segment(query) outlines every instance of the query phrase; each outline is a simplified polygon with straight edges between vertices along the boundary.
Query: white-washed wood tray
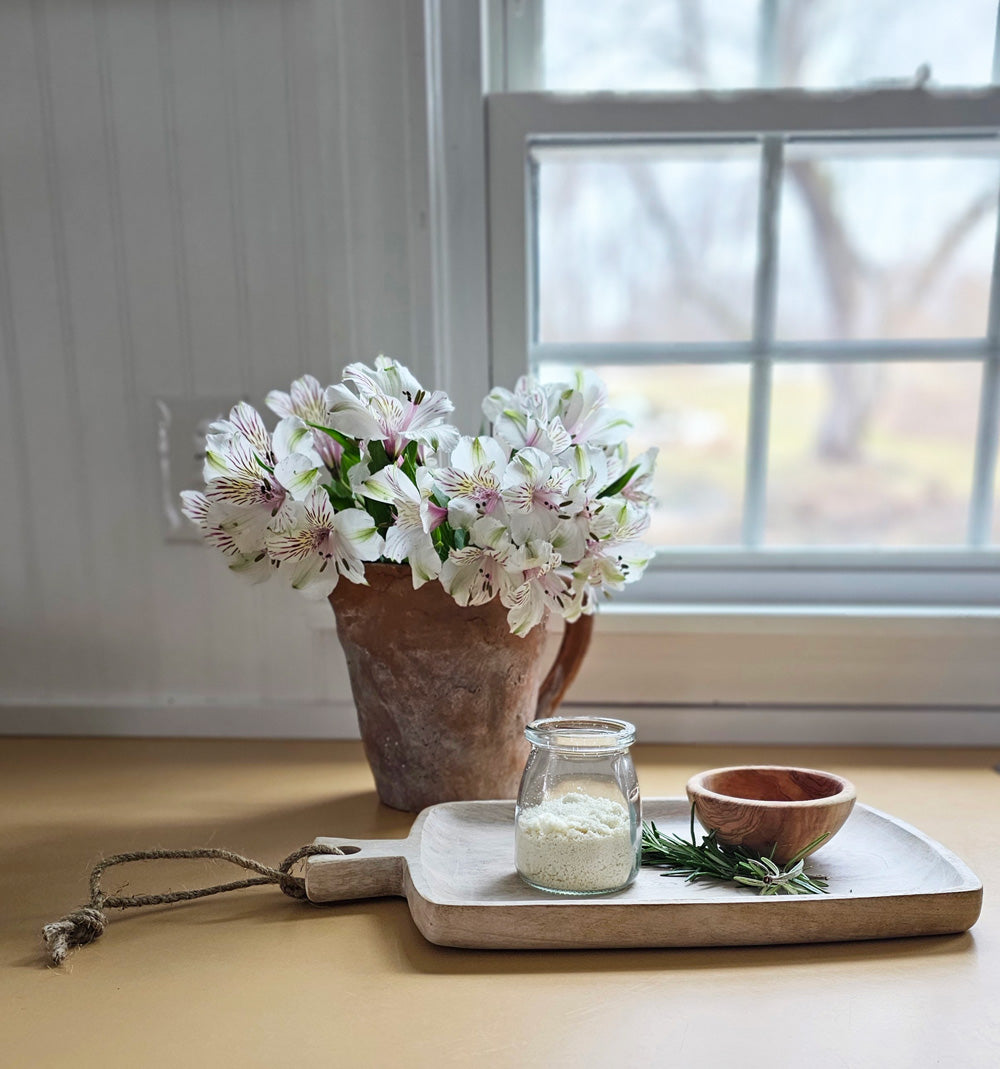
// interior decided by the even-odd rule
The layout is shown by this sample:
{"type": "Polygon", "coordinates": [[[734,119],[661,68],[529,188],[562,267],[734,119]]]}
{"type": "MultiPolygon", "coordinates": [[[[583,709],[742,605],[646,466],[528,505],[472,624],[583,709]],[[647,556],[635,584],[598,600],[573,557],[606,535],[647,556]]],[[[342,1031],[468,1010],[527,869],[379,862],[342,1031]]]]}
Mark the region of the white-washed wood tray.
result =
{"type": "MultiPolygon", "coordinates": [[[[759,897],[751,889],[704,883],[691,884],[644,865],[634,885],[622,892],[590,897],[560,896],[534,890],[519,879],[513,865],[513,801],[448,802],[422,811],[406,840],[353,840],[322,838],[316,840],[356,851],[342,856],[318,856],[307,861],[306,890],[312,902],[325,902],[391,895],[405,896],[417,928],[433,944],[472,948],[608,948],[749,945],[877,939],[962,932],[972,926],[980,914],[983,885],[960,859],[913,827],[859,803],[836,838],[809,859],[808,870],[828,877],[829,895],[759,897]]],[[[644,799],[642,816],[667,832],[689,833],[689,806],[685,798],[644,799]]]]}

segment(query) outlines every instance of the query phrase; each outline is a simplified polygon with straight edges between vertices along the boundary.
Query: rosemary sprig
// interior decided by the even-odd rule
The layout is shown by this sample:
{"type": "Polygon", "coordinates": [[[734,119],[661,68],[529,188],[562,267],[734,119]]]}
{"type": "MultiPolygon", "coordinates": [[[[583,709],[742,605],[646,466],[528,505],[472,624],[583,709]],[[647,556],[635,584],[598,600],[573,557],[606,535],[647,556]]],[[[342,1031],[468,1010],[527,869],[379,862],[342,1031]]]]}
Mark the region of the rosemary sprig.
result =
{"type": "Polygon", "coordinates": [[[686,881],[715,880],[758,888],[760,895],[828,893],[825,877],[806,874],[804,870],[804,857],[829,836],[825,833],[814,840],[782,867],[778,866],[771,857],[740,847],[723,846],[717,842],[715,830],[704,836],[700,845],[695,842],[694,811],[692,806],[690,842],[680,836],[661,833],[653,822],[642,823],[642,864],[665,866],[667,870],[661,875],[686,877],[686,881]]]}

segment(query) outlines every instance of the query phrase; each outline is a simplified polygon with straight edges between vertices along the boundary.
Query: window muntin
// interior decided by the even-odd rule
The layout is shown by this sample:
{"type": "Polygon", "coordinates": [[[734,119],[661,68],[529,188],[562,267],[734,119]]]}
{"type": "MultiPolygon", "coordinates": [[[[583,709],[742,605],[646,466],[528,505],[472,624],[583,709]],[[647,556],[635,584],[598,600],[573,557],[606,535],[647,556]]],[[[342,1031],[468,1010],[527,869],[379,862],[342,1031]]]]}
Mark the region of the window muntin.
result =
{"type": "MultiPolygon", "coordinates": [[[[942,91],[935,70],[924,89],[881,83],[848,93],[744,92],[713,94],[560,96],[546,93],[496,95],[489,101],[492,374],[495,381],[510,382],[526,365],[538,371],[582,365],[631,373],[635,380],[612,389],[634,394],[664,368],[730,368],[749,376],[742,492],[729,493],[729,532],[733,500],[743,512],[738,544],[711,533],[686,546],[678,524],[661,523],[668,552],[660,554],[640,600],[939,605],[993,605],[1000,596],[1000,555],[996,550],[997,515],[998,369],[995,223],[1000,95],[995,91],[942,91]],[[597,157],[664,159],[684,149],[716,153],[754,144],[762,162],[754,215],[755,267],[752,325],[726,335],[716,318],[709,331],[658,331],[626,321],[612,324],[622,339],[611,341],[581,302],[565,334],[557,335],[540,299],[543,265],[533,213],[545,184],[538,167],[582,152],[597,157]],[[837,364],[863,379],[866,364],[875,364],[894,389],[880,420],[895,434],[899,429],[898,399],[926,392],[926,373],[944,374],[955,389],[938,391],[951,436],[932,443],[898,478],[940,495],[939,466],[960,455],[964,470],[945,479],[944,524],[920,513],[916,531],[905,533],[889,523],[830,544],[814,522],[790,533],[776,523],[771,413],[776,397],[782,405],[793,364],[815,398],[817,383],[843,376],[837,364]],[[795,331],[788,303],[779,308],[783,259],[792,265],[791,233],[780,209],[802,195],[786,183],[785,161],[811,154],[857,173],[876,170],[906,167],[910,158],[925,177],[907,192],[910,202],[925,201],[930,233],[906,233],[907,242],[956,246],[947,271],[930,271],[929,299],[912,314],[878,318],[870,295],[861,302],[864,312],[846,327],[827,314],[824,329],[795,331]],[[948,194],[928,198],[932,170],[960,172],[961,206],[948,194]],[[905,389],[897,379],[908,367],[913,381],[905,389]]],[[[776,85],[773,33],[787,4],[764,0],[757,10],[771,28],[761,36],[755,85],[776,85]]],[[[893,257],[860,274],[871,293],[892,279],[893,257]]],[[[799,241],[796,285],[810,269],[815,306],[817,262],[808,267],[809,241],[799,241]]],[[[543,84],[529,61],[506,86],[512,90],[543,84]]],[[[532,12],[537,26],[550,5],[524,2],[506,5],[515,13],[532,12]]],[[[877,442],[885,464],[898,459],[884,432],[877,442]]],[[[878,208],[857,208],[861,245],[871,234],[863,219],[878,208]]],[[[978,71],[955,81],[983,85],[990,76],[978,71]]],[[[609,284],[632,299],[628,281],[616,277],[609,284]]],[[[698,425],[696,411],[673,422],[698,425]]],[[[912,83],[913,63],[900,75],[912,83]]]]}
{"type": "Polygon", "coordinates": [[[547,365],[545,352],[581,343],[623,363],[600,366],[614,397],[634,418],[636,448],[658,445],[664,452],[650,537],[658,546],[902,547],[968,544],[980,385],[983,375],[1000,172],[1000,148],[994,139],[772,138],[765,142],[727,141],[578,145],[540,144],[529,153],[533,195],[529,217],[535,246],[534,349],[542,378],[565,374],[565,362],[547,365]],[[652,343],[659,351],[642,367],[626,363],[631,343],[652,343]],[[679,354],[705,362],[682,369],[665,361],[679,354]],[[925,360],[907,360],[910,340],[924,346],[925,360]],[[864,360],[851,360],[861,339],[864,360]]]}

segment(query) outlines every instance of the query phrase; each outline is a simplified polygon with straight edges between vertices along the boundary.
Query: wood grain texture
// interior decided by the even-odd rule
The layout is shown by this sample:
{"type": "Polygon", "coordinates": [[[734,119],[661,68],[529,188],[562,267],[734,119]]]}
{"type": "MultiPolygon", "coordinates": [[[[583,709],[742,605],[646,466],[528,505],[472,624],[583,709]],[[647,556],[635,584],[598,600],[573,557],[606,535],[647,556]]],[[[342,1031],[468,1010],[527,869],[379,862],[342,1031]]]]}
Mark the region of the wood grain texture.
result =
{"type": "MultiPolygon", "coordinates": [[[[309,859],[306,871],[307,894],[316,903],[366,896],[403,894],[419,931],[433,944],[475,948],[599,948],[755,945],[877,939],[962,932],[975,923],[981,910],[982,884],[954,854],[900,820],[859,804],[836,842],[816,854],[810,870],[828,877],[829,895],[761,898],[749,889],[705,884],[691,885],[644,866],[632,887],[613,894],[583,898],[547,894],[526,886],[514,872],[512,801],[446,803],[423,811],[406,840],[354,841],[320,838],[316,841],[360,848],[355,855],[309,859]]],[[[686,831],[689,804],[681,798],[646,799],[642,814],[668,833],[686,831]]]]}
{"type": "Polygon", "coordinates": [[[828,841],[843,827],[855,804],[856,790],[850,782],[834,774],[819,770],[781,766],[750,765],[709,770],[698,774],[687,783],[688,800],[693,804],[699,821],[706,830],[715,831],[719,842],[728,846],[738,846],[771,856],[778,864],[785,864],[795,856],[810,856],[802,852],[821,835],[828,841]]]}

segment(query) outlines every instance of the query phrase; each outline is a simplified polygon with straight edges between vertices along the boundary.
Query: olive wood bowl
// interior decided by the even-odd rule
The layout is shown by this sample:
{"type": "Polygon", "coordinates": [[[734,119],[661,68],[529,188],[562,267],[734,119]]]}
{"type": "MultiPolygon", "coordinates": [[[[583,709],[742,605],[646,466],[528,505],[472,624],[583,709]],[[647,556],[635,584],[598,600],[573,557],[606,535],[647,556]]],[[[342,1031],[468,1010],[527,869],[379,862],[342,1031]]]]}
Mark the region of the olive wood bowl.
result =
{"type": "Polygon", "coordinates": [[[715,831],[717,842],[727,846],[739,846],[770,856],[777,864],[783,864],[801,852],[820,835],[826,834],[823,845],[843,826],[856,801],[856,790],[849,781],[833,773],[805,768],[759,765],[711,769],[693,776],[687,783],[687,794],[700,823],[708,831],[715,831]]]}

